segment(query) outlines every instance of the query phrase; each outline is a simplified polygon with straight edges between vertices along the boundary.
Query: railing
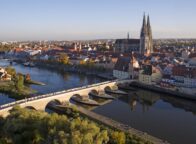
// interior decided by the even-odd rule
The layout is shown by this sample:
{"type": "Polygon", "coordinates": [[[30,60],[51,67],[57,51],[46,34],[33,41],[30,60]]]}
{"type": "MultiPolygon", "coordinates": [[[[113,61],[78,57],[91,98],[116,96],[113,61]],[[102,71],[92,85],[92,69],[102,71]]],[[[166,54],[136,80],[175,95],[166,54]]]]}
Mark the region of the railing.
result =
{"type": "Polygon", "coordinates": [[[113,82],[118,82],[118,80],[111,80],[113,81],[108,81],[100,83],[89,85],[76,88],[65,90],[57,92],[47,94],[41,95],[35,97],[27,98],[20,100],[9,103],[8,104],[0,105],[0,110],[10,107],[12,107],[16,105],[32,101],[45,98],[50,97],[57,95],[64,94],[70,92],[72,92],[88,88],[90,88],[106,84],[113,82]]]}

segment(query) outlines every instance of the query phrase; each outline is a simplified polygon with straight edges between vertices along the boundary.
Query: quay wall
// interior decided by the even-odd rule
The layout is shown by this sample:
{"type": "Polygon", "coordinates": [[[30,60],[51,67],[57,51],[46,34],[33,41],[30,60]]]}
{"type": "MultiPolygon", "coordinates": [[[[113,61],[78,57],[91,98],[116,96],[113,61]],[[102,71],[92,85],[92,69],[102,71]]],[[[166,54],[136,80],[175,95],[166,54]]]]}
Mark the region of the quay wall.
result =
{"type": "Polygon", "coordinates": [[[148,90],[149,90],[160,93],[169,94],[171,96],[178,98],[186,99],[191,100],[196,100],[196,95],[193,95],[180,92],[167,89],[159,87],[159,86],[152,85],[148,85],[141,83],[137,81],[133,81],[135,82],[131,82],[130,85],[131,86],[141,88],[148,90]]]}
{"type": "MultiPolygon", "coordinates": [[[[150,135],[146,133],[133,128],[129,126],[116,121],[102,115],[96,113],[92,111],[86,109],[80,106],[77,106],[77,109],[80,114],[84,116],[89,118],[89,119],[94,121],[100,124],[104,125],[113,129],[119,130],[131,135],[135,135],[140,138],[144,140],[152,142],[154,144],[169,144],[169,142],[163,140],[156,137],[150,135]]],[[[64,114],[64,109],[61,108],[66,108],[68,107],[63,105],[59,105],[53,106],[51,104],[50,109],[51,109],[58,113],[64,114]]],[[[70,106],[73,105],[75,104],[71,104],[70,106]]]]}

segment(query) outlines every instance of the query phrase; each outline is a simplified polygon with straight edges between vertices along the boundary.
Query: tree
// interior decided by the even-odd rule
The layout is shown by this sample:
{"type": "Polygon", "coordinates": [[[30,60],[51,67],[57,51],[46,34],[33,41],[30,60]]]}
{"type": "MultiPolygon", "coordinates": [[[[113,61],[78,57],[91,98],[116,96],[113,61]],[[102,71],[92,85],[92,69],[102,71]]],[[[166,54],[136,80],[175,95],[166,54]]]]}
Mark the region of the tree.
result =
{"type": "Polygon", "coordinates": [[[126,142],[126,138],[124,133],[122,132],[114,131],[116,132],[112,132],[111,137],[111,142],[114,144],[125,144],[126,142]]]}
{"type": "Polygon", "coordinates": [[[109,140],[108,131],[106,130],[101,131],[97,136],[96,139],[96,144],[100,144],[107,143],[109,140]]]}
{"type": "Polygon", "coordinates": [[[19,91],[23,89],[24,85],[24,76],[22,74],[18,73],[17,76],[16,83],[16,87],[18,91],[19,89],[19,91]]]}
{"type": "Polygon", "coordinates": [[[104,144],[108,143],[113,144],[153,144],[149,142],[135,136],[125,135],[123,132],[115,131],[104,126],[99,125],[91,120],[82,117],[72,118],[74,117],[69,118],[64,115],[52,114],[48,114],[44,112],[20,108],[21,107],[17,106],[10,110],[10,115],[4,119],[0,119],[0,143],[5,144],[22,144],[20,143],[29,144],[104,144]]]}
{"type": "Polygon", "coordinates": [[[79,64],[81,65],[85,65],[86,63],[84,60],[80,60],[79,64]]]}
{"type": "Polygon", "coordinates": [[[59,62],[63,64],[69,64],[69,58],[67,54],[65,53],[60,53],[59,58],[59,62]]]}
{"type": "Polygon", "coordinates": [[[6,67],[5,69],[9,75],[12,75],[10,76],[14,77],[16,76],[16,72],[14,68],[9,66],[10,67],[6,67]]]}
{"type": "Polygon", "coordinates": [[[25,77],[25,81],[30,81],[31,79],[31,78],[30,74],[26,74],[25,77]]]}
{"type": "Polygon", "coordinates": [[[90,59],[89,59],[88,63],[87,63],[89,67],[93,67],[94,65],[94,60],[90,59]]]}

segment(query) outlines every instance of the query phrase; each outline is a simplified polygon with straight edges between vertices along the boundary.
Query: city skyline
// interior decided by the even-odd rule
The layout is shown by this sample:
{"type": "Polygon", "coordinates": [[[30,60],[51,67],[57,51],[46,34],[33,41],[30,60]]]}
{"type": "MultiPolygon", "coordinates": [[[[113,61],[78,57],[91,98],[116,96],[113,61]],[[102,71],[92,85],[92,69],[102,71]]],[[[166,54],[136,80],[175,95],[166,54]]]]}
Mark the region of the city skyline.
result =
{"type": "Polygon", "coordinates": [[[107,39],[126,38],[128,31],[131,38],[138,38],[140,33],[143,15],[144,12],[150,15],[152,28],[153,28],[153,38],[196,38],[196,31],[194,27],[196,24],[195,18],[192,14],[196,12],[194,8],[195,2],[191,0],[188,3],[182,0],[179,1],[175,0],[171,1],[167,0],[161,0],[158,2],[155,0],[150,0],[146,2],[142,0],[137,1],[131,1],[125,0],[121,1],[117,0],[108,0],[106,3],[104,0],[93,2],[89,0],[80,1],[78,0],[67,0],[66,2],[61,0],[56,1],[50,0],[36,1],[27,2],[23,0],[18,0],[20,1],[9,3],[11,2],[2,2],[2,7],[0,10],[1,15],[0,16],[1,20],[0,27],[1,34],[0,35],[0,41],[7,41],[38,40],[74,40],[97,39],[107,39]]]}

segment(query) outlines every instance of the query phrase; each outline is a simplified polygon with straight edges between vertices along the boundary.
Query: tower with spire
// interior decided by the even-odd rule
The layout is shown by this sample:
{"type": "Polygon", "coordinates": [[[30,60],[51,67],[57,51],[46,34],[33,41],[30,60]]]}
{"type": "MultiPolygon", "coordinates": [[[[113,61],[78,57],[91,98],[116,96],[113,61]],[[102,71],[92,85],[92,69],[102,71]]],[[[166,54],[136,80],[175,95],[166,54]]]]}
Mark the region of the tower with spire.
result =
{"type": "Polygon", "coordinates": [[[152,31],[150,23],[150,18],[148,14],[147,26],[149,39],[149,47],[148,45],[149,49],[148,48],[150,54],[151,53],[153,52],[153,42],[152,35],[152,31]]]}
{"type": "Polygon", "coordinates": [[[140,54],[148,53],[148,54],[153,52],[153,47],[152,32],[150,23],[150,19],[148,15],[147,19],[147,23],[146,21],[146,17],[144,13],[143,20],[143,22],[141,30],[140,39],[140,54]]]}
{"type": "Polygon", "coordinates": [[[127,39],[131,38],[129,36],[129,31],[127,34],[127,39]]]}

